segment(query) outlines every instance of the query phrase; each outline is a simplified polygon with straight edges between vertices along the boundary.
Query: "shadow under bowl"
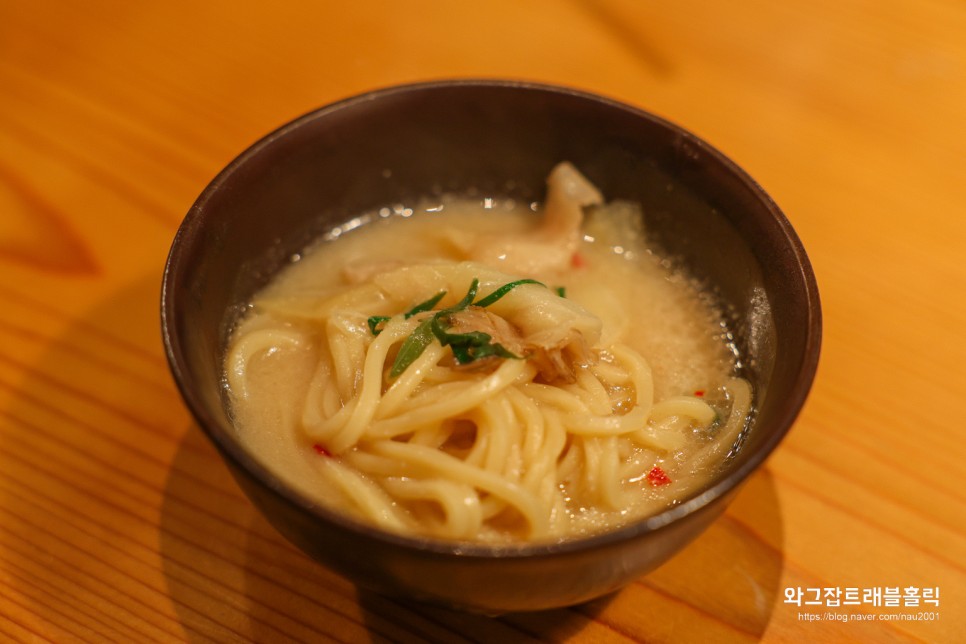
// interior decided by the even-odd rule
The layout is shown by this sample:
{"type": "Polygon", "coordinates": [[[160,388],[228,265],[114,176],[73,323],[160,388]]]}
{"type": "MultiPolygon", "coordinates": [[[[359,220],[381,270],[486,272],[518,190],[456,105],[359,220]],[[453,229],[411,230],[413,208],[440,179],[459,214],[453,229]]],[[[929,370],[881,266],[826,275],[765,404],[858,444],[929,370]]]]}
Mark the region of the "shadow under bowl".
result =
{"type": "Polygon", "coordinates": [[[815,279],[803,247],[786,218],[762,189],[733,162],[691,133],[641,110],[580,91],[529,83],[469,80],[432,82],[378,90],[324,107],[281,127],[246,150],[213,180],[189,211],[174,240],[162,284],[162,333],[172,373],[187,405],[248,496],[278,530],[315,559],[368,589],[464,609],[492,613],[550,608],[578,603],[609,593],[656,567],[697,536],[726,506],[741,484],[771,453],[795,420],[815,377],[821,340],[821,314],[815,279]],[[720,476],[674,508],[604,534],[560,543],[501,547],[447,542],[385,533],[322,507],[287,486],[239,443],[228,417],[222,382],[227,334],[245,302],[310,241],[359,214],[443,192],[467,192],[526,200],[541,200],[549,170],[561,160],[571,161],[610,199],[640,202],[649,238],[713,288],[730,315],[746,378],[755,388],[755,410],[745,442],[720,476]]]}

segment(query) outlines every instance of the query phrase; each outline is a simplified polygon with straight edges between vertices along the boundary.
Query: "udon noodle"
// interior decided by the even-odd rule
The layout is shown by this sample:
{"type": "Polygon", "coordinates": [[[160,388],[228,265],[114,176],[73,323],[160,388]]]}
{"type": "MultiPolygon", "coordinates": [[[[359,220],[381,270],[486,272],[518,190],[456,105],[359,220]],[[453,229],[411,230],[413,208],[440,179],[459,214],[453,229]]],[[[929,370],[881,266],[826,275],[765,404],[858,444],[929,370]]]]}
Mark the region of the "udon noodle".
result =
{"type": "Polygon", "coordinates": [[[562,162],[550,174],[544,206],[492,199],[442,198],[417,208],[390,207],[338,229],[299,257],[255,299],[234,330],[226,356],[225,374],[232,415],[243,442],[284,480],[318,502],[392,532],[489,543],[560,540],[596,533],[667,508],[707,482],[735,447],[752,408],[750,384],[737,376],[737,361],[723,317],[697,285],[648,248],[637,205],[606,203],[595,187],[570,165],[562,162]]]}

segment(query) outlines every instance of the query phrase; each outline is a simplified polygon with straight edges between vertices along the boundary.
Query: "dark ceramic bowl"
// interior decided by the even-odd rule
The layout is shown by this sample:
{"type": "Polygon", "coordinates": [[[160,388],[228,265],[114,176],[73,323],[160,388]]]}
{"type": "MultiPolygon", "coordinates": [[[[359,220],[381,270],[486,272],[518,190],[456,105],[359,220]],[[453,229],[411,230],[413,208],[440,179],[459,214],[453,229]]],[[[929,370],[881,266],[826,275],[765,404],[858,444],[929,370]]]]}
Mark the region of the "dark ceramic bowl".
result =
{"type": "Polygon", "coordinates": [[[514,82],[456,81],[403,86],[372,92],[314,111],[273,132],[244,152],[214,179],[189,211],[174,241],[163,280],[162,327],[170,367],[186,403],[252,501],[281,532],[312,557],[367,589],[488,613],[541,609],[578,603],[609,593],[661,564],[701,532],[722,511],[744,481],[776,447],[798,414],[815,376],[821,339],[821,315],[815,280],[803,247],[783,214],[758,185],[729,159],[690,133],[649,113],[596,96],[561,88],[514,82]],[[285,485],[238,442],[228,417],[221,382],[226,336],[241,305],[310,240],[359,214],[443,191],[477,190],[488,195],[540,199],[548,171],[560,160],[571,160],[609,198],[641,202],[648,232],[669,253],[682,259],[696,276],[712,284],[732,314],[747,377],[756,391],[756,412],[747,439],[724,473],[701,491],[669,510],[605,534],[563,543],[510,547],[458,544],[384,533],[321,507],[285,485]]]}

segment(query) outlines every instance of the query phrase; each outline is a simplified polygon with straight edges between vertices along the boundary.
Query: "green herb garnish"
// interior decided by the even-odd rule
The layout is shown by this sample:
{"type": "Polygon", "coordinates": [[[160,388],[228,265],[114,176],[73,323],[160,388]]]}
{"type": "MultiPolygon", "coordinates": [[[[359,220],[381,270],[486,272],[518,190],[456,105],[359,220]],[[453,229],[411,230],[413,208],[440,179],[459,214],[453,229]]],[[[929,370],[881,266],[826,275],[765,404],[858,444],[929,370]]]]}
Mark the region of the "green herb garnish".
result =
{"type": "Polygon", "coordinates": [[[412,333],[404,341],[397,355],[390,371],[390,377],[394,378],[401,374],[406,368],[420,356],[428,345],[433,341],[434,337],[431,326],[434,318],[430,318],[420,323],[412,333]]]}
{"type": "MultiPolygon", "coordinates": [[[[503,285],[487,296],[474,303],[480,280],[474,277],[465,296],[455,305],[438,311],[418,325],[402,344],[390,370],[390,377],[397,377],[417,359],[435,338],[444,346],[450,347],[458,364],[463,365],[490,357],[522,359],[498,343],[494,343],[490,335],[479,330],[465,333],[450,333],[451,317],[472,305],[484,308],[495,303],[514,288],[523,284],[544,285],[533,279],[522,279],[503,285]]],[[[446,293],[444,291],[406,312],[406,318],[421,312],[430,311],[446,293]]],[[[374,335],[379,333],[381,325],[390,318],[382,316],[369,317],[369,327],[374,335]]]]}
{"type": "Polygon", "coordinates": [[[515,287],[525,284],[535,284],[543,286],[541,282],[531,279],[521,279],[507,284],[499,288],[488,296],[475,303],[475,305],[484,308],[494,303],[500,299],[515,287]]]}
{"type": "MultiPolygon", "coordinates": [[[[421,312],[430,311],[445,295],[447,291],[441,291],[433,297],[415,306],[404,314],[404,318],[407,319],[421,312]]],[[[372,316],[368,318],[368,325],[370,330],[373,335],[378,335],[382,329],[382,325],[390,320],[392,316],[372,316]]]]}
{"type": "Polygon", "coordinates": [[[405,318],[409,318],[421,312],[432,310],[435,305],[445,296],[446,291],[440,291],[436,295],[421,303],[416,305],[405,314],[405,318]]]}
{"type": "Polygon", "coordinates": [[[432,329],[433,333],[443,346],[450,346],[458,364],[465,365],[484,358],[496,356],[506,358],[521,359],[521,357],[514,354],[498,343],[491,342],[492,338],[489,334],[479,331],[474,331],[458,334],[449,333],[442,326],[434,315],[432,319],[432,329]]]}
{"type": "Polygon", "coordinates": [[[382,330],[382,325],[390,320],[392,316],[370,316],[367,321],[370,331],[374,336],[379,334],[382,330]]]}

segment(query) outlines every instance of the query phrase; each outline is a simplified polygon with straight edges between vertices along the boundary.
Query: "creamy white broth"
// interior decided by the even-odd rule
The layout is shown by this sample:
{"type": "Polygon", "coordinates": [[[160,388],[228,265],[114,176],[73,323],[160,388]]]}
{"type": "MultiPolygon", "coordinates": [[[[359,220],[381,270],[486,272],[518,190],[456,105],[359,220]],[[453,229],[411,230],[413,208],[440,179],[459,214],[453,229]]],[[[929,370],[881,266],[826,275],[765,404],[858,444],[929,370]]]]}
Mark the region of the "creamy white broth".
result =
{"type": "Polygon", "coordinates": [[[366,222],[314,244],[259,293],[232,335],[226,369],[233,420],[244,445],[285,481],[313,499],[388,530],[455,540],[501,543],[571,539],[609,529],[677,503],[716,472],[745,424],[750,403],[747,383],[734,377],[736,362],[721,315],[696,283],[649,249],[635,205],[598,205],[585,209],[576,238],[568,230],[566,262],[557,257],[537,267],[541,242],[560,250],[545,224],[548,213],[534,213],[531,205],[505,200],[446,198],[412,207],[372,213],[356,221],[366,222]],[[434,310],[454,305],[466,292],[472,275],[481,279],[479,299],[501,283],[529,277],[544,284],[516,286],[497,303],[476,313],[507,318],[521,353],[551,357],[549,372],[537,358],[495,358],[478,365],[458,365],[436,339],[420,358],[440,357],[406,397],[389,391],[395,380],[384,376],[403,342],[432,310],[405,320],[400,314],[437,293],[441,284],[452,286],[434,310]],[[391,316],[384,333],[400,335],[387,351],[378,380],[365,381],[364,359],[379,337],[362,328],[373,315],[391,316]],[[499,378],[499,393],[440,421],[434,410],[499,378]],[[528,339],[517,327],[540,327],[542,318],[572,321],[574,329],[536,328],[528,339]],[[492,249],[519,241],[526,246],[506,261],[492,249]],[[641,364],[651,370],[650,390],[640,383],[641,364]],[[421,412],[430,420],[427,428],[411,425],[421,412]]]}

